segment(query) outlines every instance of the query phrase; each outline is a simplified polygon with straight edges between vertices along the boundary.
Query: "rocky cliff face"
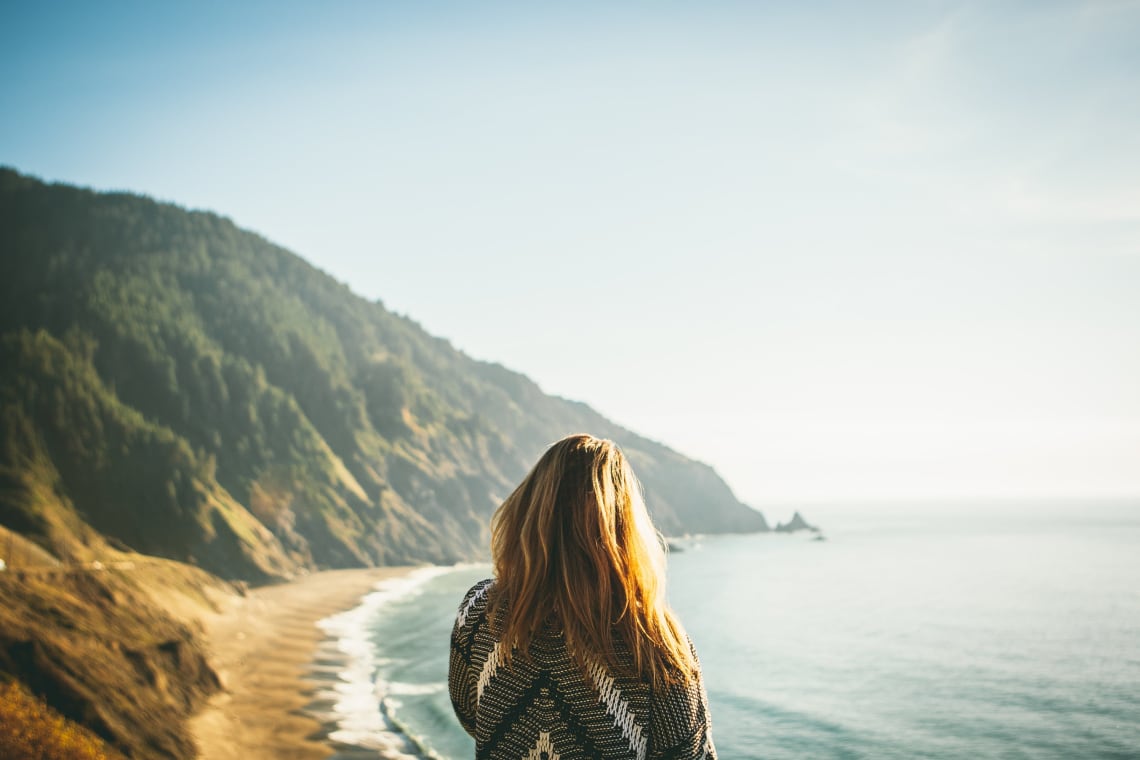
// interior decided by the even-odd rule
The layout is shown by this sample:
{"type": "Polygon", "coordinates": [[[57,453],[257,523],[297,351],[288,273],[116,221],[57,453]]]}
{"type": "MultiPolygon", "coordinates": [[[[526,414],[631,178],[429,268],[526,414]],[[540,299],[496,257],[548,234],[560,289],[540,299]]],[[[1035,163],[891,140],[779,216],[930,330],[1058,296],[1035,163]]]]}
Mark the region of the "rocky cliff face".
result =
{"type": "MultiPolygon", "coordinates": [[[[199,595],[221,584],[198,569],[139,558],[114,568],[75,564],[65,568],[10,570],[0,573],[0,683],[14,679],[69,720],[81,724],[113,748],[132,758],[193,758],[197,752],[184,722],[221,684],[209,663],[200,640],[189,627],[168,615],[139,584],[143,573],[151,587],[176,594],[175,586],[199,595]]],[[[0,755],[35,756],[16,752],[29,743],[20,733],[30,728],[20,714],[7,714],[10,725],[0,725],[0,755]]],[[[67,737],[70,729],[59,726],[47,729],[46,739],[67,737]]],[[[102,752],[87,754],[74,751],[68,757],[104,756],[102,752]]]]}
{"type": "Polygon", "coordinates": [[[763,516],[739,502],[712,469],[626,430],[579,403],[546,395],[529,379],[498,365],[476,361],[378,303],[368,302],[295,255],[211,213],[190,212],[141,197],[46,184],[0,169],[0,397],[4,431],[0,444],[0,524],[29,537],[61,558],[84,559],[93,541],[197,564],[227,578],[266,580],[306,567],[341,567],[417,561],[444,562],[479,556],[486,548],[488,517],[549,443],[569,433],[584,431],[614,439],[626,450],[644,483],[650,508],[665,533],[767,530],[763,516]]]}

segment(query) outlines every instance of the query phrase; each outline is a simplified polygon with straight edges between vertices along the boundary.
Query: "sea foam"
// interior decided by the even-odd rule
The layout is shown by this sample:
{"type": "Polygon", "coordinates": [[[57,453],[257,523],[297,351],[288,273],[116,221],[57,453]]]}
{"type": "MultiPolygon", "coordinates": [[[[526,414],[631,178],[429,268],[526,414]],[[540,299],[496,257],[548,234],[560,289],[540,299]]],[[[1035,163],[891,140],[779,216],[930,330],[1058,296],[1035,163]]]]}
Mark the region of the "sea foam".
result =
{"type": "Polygon", "coordinates": [[[370,625],[387,605],[417,596],[431,579],[452,571],[454,567],[428,566],[416,569],[403,576],[383,580],[354,608],[319,621],[317,625],[329,636],[318,657],[317,669],[321,669],[320,661],[332,659],[338,663],[337,681],[317,694],[318,699],[331,703],[331,715],[327,716],[337,727],[328,734],[332,742],[377,751],[381,757],[396,760],[415,760],[433,756],[393,718],[390,694],[417,693],[413,684],[390,684],[377,677],[378,669],[385,664],[376,654],[370,638],[370,625]]]}

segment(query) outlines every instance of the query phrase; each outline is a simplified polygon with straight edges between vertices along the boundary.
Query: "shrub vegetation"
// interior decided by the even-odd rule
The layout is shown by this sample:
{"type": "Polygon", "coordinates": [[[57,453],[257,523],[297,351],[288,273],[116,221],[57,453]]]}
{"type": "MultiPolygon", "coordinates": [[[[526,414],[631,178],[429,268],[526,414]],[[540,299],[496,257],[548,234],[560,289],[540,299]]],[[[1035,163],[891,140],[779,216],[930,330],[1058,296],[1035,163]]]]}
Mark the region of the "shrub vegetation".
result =
{"type": "Polygon", "coordinates": [[[29,694],[15,681],[0,682],[0,756],[8,760],[122,760],[123,756],[86,728],[61,716],[41,700],[29,694]]]}

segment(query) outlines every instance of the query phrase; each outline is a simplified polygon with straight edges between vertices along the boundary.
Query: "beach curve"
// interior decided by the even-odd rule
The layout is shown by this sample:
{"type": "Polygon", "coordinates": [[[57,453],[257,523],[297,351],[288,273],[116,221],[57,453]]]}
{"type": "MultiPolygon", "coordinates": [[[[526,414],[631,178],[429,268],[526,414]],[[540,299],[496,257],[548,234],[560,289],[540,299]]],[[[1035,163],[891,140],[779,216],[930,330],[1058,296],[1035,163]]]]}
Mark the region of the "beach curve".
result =
{"type": "Polygon", "coordinates": [[[321,571],[287,583],[256,588],[241,596],[228,597],[220,601],[221,612],[201,616],[213,664],[222,679],[223,689],[191,721],[191,730],[203,760],[320,760],[334,753],[323,738],[323,723],[303,711],[312,699],[311,669],[316,652],[327,635],[317,623],[333,615],[353,608],[381,582],[413,573],[414,567],[377,568],[321,571]]]}

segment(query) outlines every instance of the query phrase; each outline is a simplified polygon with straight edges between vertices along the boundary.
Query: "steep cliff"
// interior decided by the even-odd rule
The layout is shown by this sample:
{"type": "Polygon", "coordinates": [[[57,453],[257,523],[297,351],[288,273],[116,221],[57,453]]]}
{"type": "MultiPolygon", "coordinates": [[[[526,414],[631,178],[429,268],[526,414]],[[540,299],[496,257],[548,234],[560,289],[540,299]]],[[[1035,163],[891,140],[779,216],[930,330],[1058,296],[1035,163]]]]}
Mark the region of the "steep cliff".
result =
{"type": "Polygon", "coordinates": [[[378,303],[367,301],[299,257],[211,213],[192,212],[129,194],[107,194],[43,182],[0,169],[0,386],[4,431],[0,446],[0,523],[31,537],[62,558],[80,557],[95,538],[132,550],[194,563],[228,578],[264,580],[304,567],[340,567],[415,561],[443,562],[479,556],[487,545],[487,518],[548,443],[581,430],[612,438],[624,447],[643,480],[652,512],[665,533],[767,530],[763,516],[739,502],[712,469],[608,421],[583,404],[549,396],[522,374],[471,358],[378,303]]]}

